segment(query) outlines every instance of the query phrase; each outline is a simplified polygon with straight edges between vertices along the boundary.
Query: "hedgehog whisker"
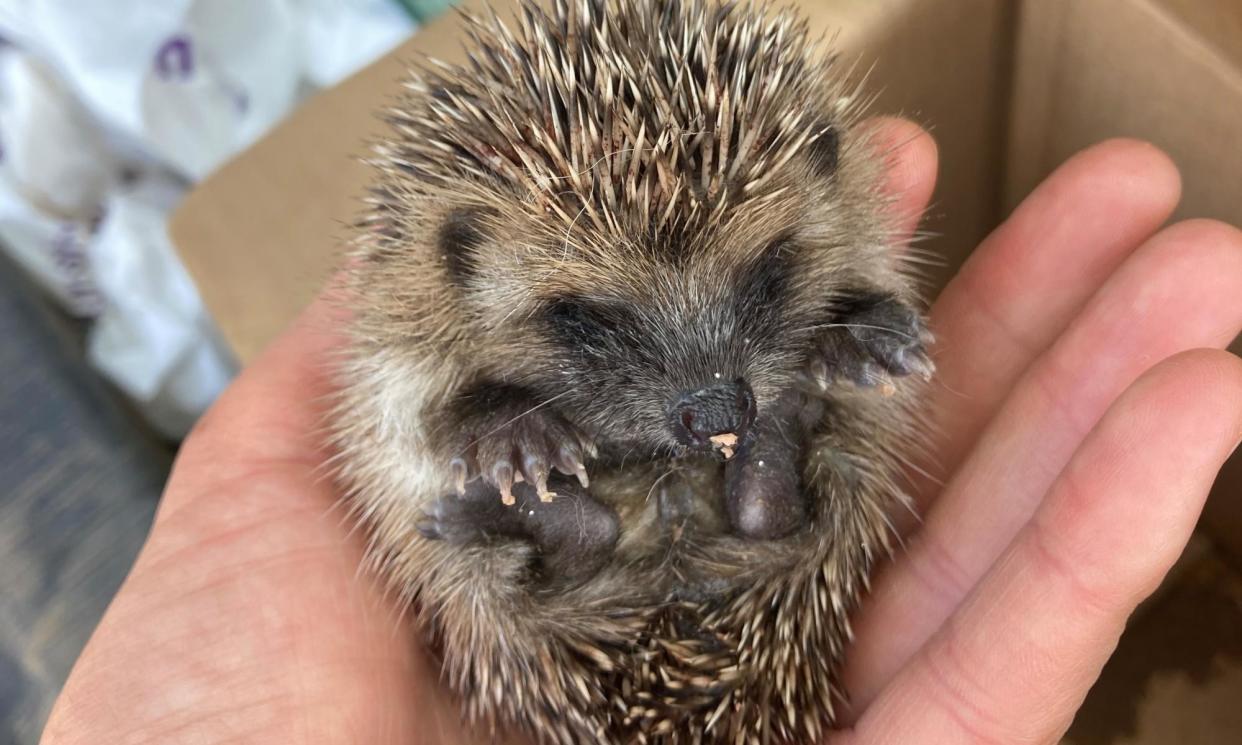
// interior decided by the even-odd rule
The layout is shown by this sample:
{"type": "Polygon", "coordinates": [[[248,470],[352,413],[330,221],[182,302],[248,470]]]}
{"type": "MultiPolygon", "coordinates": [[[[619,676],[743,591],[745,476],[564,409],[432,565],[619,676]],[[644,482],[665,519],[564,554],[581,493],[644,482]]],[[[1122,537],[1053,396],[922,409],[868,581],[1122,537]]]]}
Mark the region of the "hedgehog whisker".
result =
{"type": "Polygon", "coordinates": [[[525,417],[537,411],[542,409],[560,399],[577,391],[579,387],[574,387],[552,397],[528,409],[504,422],[491,430],[476,438],[468,444],[464,450],[468,450],[475,445],[481,440],[495,434],[525,417]]]}
{"type": "MultiPolygon", "coordinates": [[[[565,233],[561,261],[563,263],[567,261],[570,253],[570,240],[573,229],[580,218],[586,211],[585,204],[578,212],[567,227],[565,233]]],[[[550,269],[546,276],[549,276],[555,272],[555,269],[550,269]]]]}
{"type": "Polygon", "coordinates": [[[675,463],[674,466],[654,480],[644,500],[645,503],[649,503],[653,494],[660,483],[667,478],[677,473],[680,469],[675,463]]]}
{"type": "Polygon", "coordinates": [[[847,323],[830,323],[804,327],[799,330],[803,333],[835,328],[867,329],[885,331],[912,340],[916,338],[915,335],[904,332],[888,327],[869,324],[847,323]]]}

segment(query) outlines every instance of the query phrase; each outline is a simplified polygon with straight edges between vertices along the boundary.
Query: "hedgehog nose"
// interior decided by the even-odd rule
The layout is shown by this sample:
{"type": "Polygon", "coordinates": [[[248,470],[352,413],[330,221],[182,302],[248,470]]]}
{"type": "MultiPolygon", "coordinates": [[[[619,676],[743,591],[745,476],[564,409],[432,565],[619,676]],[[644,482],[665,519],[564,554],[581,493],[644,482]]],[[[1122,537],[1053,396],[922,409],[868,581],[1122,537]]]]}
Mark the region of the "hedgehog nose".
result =
{"type": "Polygon", "coordinates": [[[731,383],[719,384],[697,390],[685,392],[675,398],[669,412],[670,425],[677,440],[683,444],[698,450],[711,450],[723,444],[732,446],[742,442],[755,417],[755,401],[750,386],[743,380],[739,379],[731,383]],[[727,436],[735,434],[735,439],[727,436]]]}

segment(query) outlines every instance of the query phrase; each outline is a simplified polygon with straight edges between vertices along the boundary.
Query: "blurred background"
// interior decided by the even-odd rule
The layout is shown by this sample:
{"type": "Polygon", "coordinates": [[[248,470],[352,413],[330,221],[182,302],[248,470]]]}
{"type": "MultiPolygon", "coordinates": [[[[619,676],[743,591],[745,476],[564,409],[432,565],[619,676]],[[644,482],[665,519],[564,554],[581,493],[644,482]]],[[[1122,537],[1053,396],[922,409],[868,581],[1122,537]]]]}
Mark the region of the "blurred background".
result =
{"type": "Polygon", "coordinates": [[[204,176],[260,138],[304,101],[392,49],[447,6],[443,0],[5,0],[0,5],[0,724],[0,743],[35,744],[53,698],[144,539],[178,440],[236,372],[238,361],[220,336],[168,236],[170,212],[204,176]]]}
{"type": "MultiPolygon", "coordinates": [[[[423,54],[460,60],[458,22],[440,0],[0,0],[0,739],[0,743],[34,744],[55,694],[143,540],[178,441],[236,372],[313,296],[333,264],[368,175],[357,159],[378,129],[374,115],[411,59],[423,54]]],[[[1237,0],[794,0],[843,55],[869,69],[878,112],[902,114],[930,128],[940,144],[942,173],[928,222],[928,247],[946,258],[933,291],[1020,199],[1064,158],[1099,139],[1122,135],[1150,139],[1170,153],[1184,172],[1185,199],[1176,217],[1212,217],[1242,225],[1242,3],[1237,0]]],[[[1068,737],[1073,743],[1235,742],[1242,734],[1242,461],[1234,457],[1180,566],[1136,617],[1068,737]]]]}

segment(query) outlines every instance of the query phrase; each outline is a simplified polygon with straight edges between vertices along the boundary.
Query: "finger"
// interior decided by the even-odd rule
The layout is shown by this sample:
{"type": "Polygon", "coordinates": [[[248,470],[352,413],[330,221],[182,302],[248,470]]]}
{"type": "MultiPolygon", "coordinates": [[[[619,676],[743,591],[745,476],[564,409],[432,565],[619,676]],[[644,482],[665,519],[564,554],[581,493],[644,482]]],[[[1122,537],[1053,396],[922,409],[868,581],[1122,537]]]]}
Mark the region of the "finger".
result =
{"type": "Polygon", "coordinates": [[[893,201],[888,207],[896,222],[894,243],[901,246],[908,241],[921,220],[933,192],[937,175],[938,151],[934,139],[923,129],[911,121],[894,117],[878,117],[863,123],[862,129],[869,145],[882,160],[884,167],[883,190],[893,201]]]}
{"type": "Polygon", "coordinates": [[[1147,243],[1112,277],[1056,344],[1030,369],[930,511],[922,528],[910,539],[908,550],[878,576],[872,593],[857,616],[858,637],[845,675],[856,708],[860,710],[881,686],[939,626],[1030,517],[1040,499],[1084,437],[1115,398],[1153,362],[1194,347],[1225,347],[1242,327],[1242,232],[1215,222],[1194,221],[1167,228],[1147,243]]]}
{"type": "MultiPolygon", "coordinates": [[[[1109,275],[1169,217],[1180,196],[1180,179],[1169,157],[1147,143],[1114,139],[1083,151],[1053,172],[978,249],[942,293],[931,310],[931,326],[939,338],[933,352],[938,369],[937,381],[930,393],[931,430],[936,435],[934,469],[941,474],[951,473],[1022,372],[1055,339],[1109,275]]],[[[924,506],[939,487],[921,478],[915,501],[924,506]]]]}
{"type": "Polygon", "coordinates": [[[1167,361],[1144,376],[1113,406],[1076,453],[1034,518],[947,626],[907,666],[866,713],[853,734],[859,742],[1057,742],[1117,642],[1129,613],[1156,587],[1186,544],[1219,467],[1242,438],[1242,361],[1223,352],[1196,350],[1167,361]]]}

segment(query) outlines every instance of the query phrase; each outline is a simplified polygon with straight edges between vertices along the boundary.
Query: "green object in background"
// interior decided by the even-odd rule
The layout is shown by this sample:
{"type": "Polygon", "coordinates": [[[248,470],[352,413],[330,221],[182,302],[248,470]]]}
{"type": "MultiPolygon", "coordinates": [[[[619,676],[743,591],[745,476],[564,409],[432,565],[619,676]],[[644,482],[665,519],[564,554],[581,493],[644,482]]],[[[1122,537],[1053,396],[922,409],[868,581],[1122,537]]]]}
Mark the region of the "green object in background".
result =
{"type": "Polygon", "coordinates": [[[453,0],[394,0],[408,15],[421,25],[433,19],[453,5],[453,0]]]}

